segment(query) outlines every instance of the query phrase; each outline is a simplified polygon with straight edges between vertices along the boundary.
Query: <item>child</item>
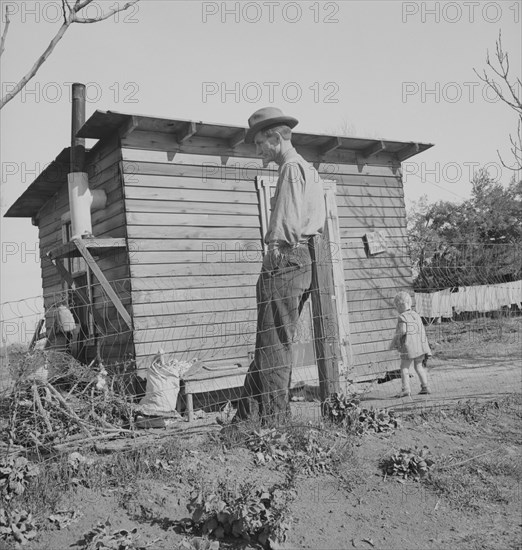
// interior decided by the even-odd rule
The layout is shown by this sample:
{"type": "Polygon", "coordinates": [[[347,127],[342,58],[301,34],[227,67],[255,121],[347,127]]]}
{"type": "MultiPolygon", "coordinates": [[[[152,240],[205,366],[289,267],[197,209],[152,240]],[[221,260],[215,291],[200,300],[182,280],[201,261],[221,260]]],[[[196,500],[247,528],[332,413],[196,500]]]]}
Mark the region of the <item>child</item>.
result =
{"type": "Polygon", "coordinates": [[[411,395],[409,376],[409,371],[412,361],[421,383],[421,389],[420,394],[431,394],[428,386],[427,373],[423,365],[423,361],[426,355],[431,356],[432,354],[427,339],[426,333],[420,317],[417,312],[411,310],[411,296],[406,292],[402,291],[397,294],[394,299],[394,305],[399,314],[395,335],[390,345],[390,349],[397,349],[401,356],[401,367],[402,390],[396,397],[406,397],[411,395]]]}

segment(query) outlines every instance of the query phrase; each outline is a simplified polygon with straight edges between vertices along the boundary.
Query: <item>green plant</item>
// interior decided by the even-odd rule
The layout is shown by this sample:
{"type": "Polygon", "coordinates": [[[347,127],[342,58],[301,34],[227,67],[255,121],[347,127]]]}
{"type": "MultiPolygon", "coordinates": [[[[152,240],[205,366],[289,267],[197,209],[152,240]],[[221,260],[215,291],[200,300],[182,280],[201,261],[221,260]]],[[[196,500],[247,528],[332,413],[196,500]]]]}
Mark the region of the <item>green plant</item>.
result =
{"type": "Polygon", "coordinates": [[[278,432],[275,428],[270,429],[262,429],[258,431],[254,431],[247,441],[247,447],[255,453],[257,462],[260,464],[276,460],[281,460],[286,461],[290,458],[292,450],[288,438],[287,433],[278,432]]]}
{"type": "Polygon", "coordinates": [[[354,395],[345,396],[343,393],[334,393],[329,395],[322,404],[322,411],[323,417],[329,419],[332,423],[346,426],[351,424],[357,416],[359,409],[359,399],[354,395]]]}
{"type": "Polygon", "coordinates": [[[33,521],[31,514],[24,510],[20,510],[16,509],[11,511],[0,508],[0,540],[13,540],[22,545],[24,545],[34,538],[37,534],[37,529],[33,521]]]}
{"type": "Polygon", "coordinates": [[[65,528],[75,522],[79,520],[82,514],[75,510],[60,510],[62,511],[57,511],[53,514],[51,514],[48,518],[49,521],[60,530],[65,528]]]}
{"type": "Polygon", "coordinates": [[[353,395],[348,396],[338,393],[332,393],[322,404],[322,408],[323,416],[335,425],[341,425],[350,431],[360,435],[370,432],[380,433],[392,431],[398,427],[399,421],[394,412],[386,409],[361,408],[359,398],[353,395]]]}
{"type": "Polygon", "coordinates": [[[149,545],[144,546],[137,543],[138,536],[136,527],[130,531],[124,530],[111,531],[111,523],[108,518],[105,523],[100,523],[93,529],[89,532],[85,534],[80,544],[84,550],[145,550],[149,545]]]}
{"type": "Polygon", "coordinates": [[[192,521],[195,528],[203,534],[222,539],[226,537],[241,538],[248,541],[254,541],[264,546],[274,543],[279,540],[284,540],[289,526],[285,518],[288,501],[293,496],[293,492],[286,487],[275,486],[270,489],[255,486],[251,484],[243,484],[235,495],[226,492],[223,486],[213,493],[206,494],[201,490],[196,490],[191,493],[191,499],[187,507],[192,516],[192,521]]]}
{"type": "Polygon", "coordinates": [[[331,441],[314,430],[308,430],[303,434],[295,434],[292,439],[293,449],[292,463],[295,471],[306,475],[316,475],[322,473],[331,472],[333,447],[331,441]]]}
{"type": "Polygon", "coordinates": [[[211,541],[207,539],[201,537],[197,537],[192,539],[184,538],[178,546],[178,550],[219,550],[221,544],[217,541],[211,541]]]}
{"type": "Polygon", "coordinates": [[[24,457],[11,458],[7,457],[0,460],[0,494],[5,501],[11,500],[14,495],[21,495],[25,491],[30,479],[35,477],[39,474],[39,469],[37,465],[30,462],[24,457]]]}
{"type": "Polygon", "coordinates": [[[386,475],[397,476],[406,479],[411,479],[417,482],[428,473],[428,471],[434,463],[428,456],[428,449],[426,446],[421,449],[415,447],[415,449],[401,449],[390,457],[381,461],[381,468],[386,475]]]}

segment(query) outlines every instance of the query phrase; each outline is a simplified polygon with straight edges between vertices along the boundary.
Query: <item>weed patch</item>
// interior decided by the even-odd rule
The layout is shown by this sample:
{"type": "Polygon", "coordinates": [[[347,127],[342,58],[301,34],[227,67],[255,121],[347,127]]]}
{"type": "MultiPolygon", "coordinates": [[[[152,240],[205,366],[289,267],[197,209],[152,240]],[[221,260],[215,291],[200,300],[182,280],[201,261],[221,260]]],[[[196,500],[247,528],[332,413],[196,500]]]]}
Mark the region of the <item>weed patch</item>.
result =
{"type": "Polygon", "coordinates": [[[142,544],[137,540],[141,537],[137,532],[137,527],[130,531],[124,530],[119,530],[113,531],[111,527],[111,523],[108,518],[105,523],[100,523],[93,529],[84,535],[78,544],[83,550],[110,550],[115,549],[120,550],[145,550],[150,547],[156,541],[152,541],[146,544],[142,544]]]}
{"type": "Polygon", "coordinates": [[[284,485],[269,488],[259,487],[252,483],[248,483],[241,485],[237,494],[231,495],[225,486],[218,487],[217,492],[206,494],[200,490],[193,491],[188,507],[195,531],[220,539],[227,537],[256,542],[264,547],[286,540],[286,534],[289,528],[287,513],[288,503],[296,495],[289,486],[290,482],[284,485]]]}
{"type": "Polygon", "coordinates": [[[369,409],[361,407],[359,399],[353,396],[347,396],[338,393],[334,393],[325,400],[322,405],[323,417],[327,418],[333,425],[341,425],[351,432],[358,435],[363,435],[369,432],[378,433],[389,432],[395,430],[399,425],[399,420],[393,411],[389,411],[385,409],[369,409]]]}
{"type": "Polygon", "coordinates": [[[380,466],[384,474],[388,476],[396,476],[405,480],[420,481],[428,472],[435,462],[429,458],[429,454],[427,446],[421,449],[416,447],[413,449],[401,449],[393,454],[393,455],[382,460],[380,466]]]}
{"type": "Polygon", "coordinates": [[[13,541],[21,545],[25,545],[31,540],[35,538],[37,534],[37,530],[31,514],[24,510],[14,509],[12,510],[0,508],[0,540],[13,541]]]}

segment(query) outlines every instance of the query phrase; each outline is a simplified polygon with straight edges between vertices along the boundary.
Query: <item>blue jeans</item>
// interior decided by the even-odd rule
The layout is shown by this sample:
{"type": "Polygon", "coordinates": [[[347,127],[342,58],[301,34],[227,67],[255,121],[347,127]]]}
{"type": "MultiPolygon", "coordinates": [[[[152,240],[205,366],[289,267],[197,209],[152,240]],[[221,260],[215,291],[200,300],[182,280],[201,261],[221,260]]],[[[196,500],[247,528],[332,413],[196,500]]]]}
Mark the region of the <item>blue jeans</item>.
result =
{"type": "Polygon", "coordinates": [[[235,420],[243,420],[259,416],[264,423],[278,423],[289,411],[289,391],[293,361],[293,347],[299,317],[310,290],[312,279],[312,264],[308,244],[302,244],[292,249],[288,249],[278,254],[270,250],[264,258],[263,267],[256,286],[257,310],[257,329],[255,355],[247,373],[235,420]]]}

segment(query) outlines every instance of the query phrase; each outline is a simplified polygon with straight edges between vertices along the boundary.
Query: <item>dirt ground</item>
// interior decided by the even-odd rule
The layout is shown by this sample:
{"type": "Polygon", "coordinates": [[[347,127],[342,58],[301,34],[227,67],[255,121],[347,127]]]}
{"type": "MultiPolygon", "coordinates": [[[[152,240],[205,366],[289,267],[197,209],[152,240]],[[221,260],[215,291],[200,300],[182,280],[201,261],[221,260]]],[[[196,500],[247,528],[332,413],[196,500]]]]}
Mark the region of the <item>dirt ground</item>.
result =
{"type": "MultiPolygon", "coordinates": [[[[362,407],[394,410],[400,418],[400,426],[389,432],[349,436],[345,452],[330,471],[323,473],[296,472],[285,513],[289,523],[287,540],[274,548],[299,549],[454,549],[473,550],[522,548],[522,373],[518,342],[512,342],[508,352],[488,346],[488,353],[478,353],[474,343],[471,355],[466,351],[438,353],[430,365],[431,396],[417,396],[418,380],[412,378],[412,398],[394,399],[400,388],[400,380],[363,385],[362,407]],[[402,449],[426,448],[434,465],[420,482],[383,474],[382,461],[402,449]]],[[[86,535],[100,523],[111,522],[105,529],[107,536],[116,531],[133,531],[135,543],[125,546],[102,546],[97,548],[148,548],[153,550],[211,548],[206,539],[199,543],[201,534],[187,527],[190,514],[187,507],[193,490],[212,492],[215,488],[236,495],[247,485],[268,490],[276,486],[284,487],[289,465],[276,460],[259,465],[253,451],[222,437],[213,413],[189,424],[179,419],[165,429],[145,430],[140,438],[115,440],[80,450],[85,458],[94,460],[92,465],[81,470],[64,469],[63,479],[58,474],[27,491],[25,504],[39,526],[37,538],[24,546],[32,550],[57,550],[88,547],[86,535]],[[60,528],[47,517],[56,513],[76,514],[73,522],[60,528]]],[[[318,424],[320,417],[320,403],[308,400],[292,402],[293,421],[298,425],[318,424]]],[[[258,544],[233,539],[219,542],[219,548],[263,548],[258,544]]],[[[0,538],[0,550],[16,548],[0,538]]],[[[313,398],[314,388],[304,388],[303,396],[313,398]]]]}
{"type": "MultiPolygon", "coordinates": [[[[297,475],[294,494],[288,511],[291,524],[288,540],[280,548],[309,549],[481,549],[519,548],[522,544],[522,485],[521,436],[522,399],[520,394],[510,394],[492,401],[459,403],[455,408],[409,409],[401,413],[401,426],[391,433],[363,435],[352,440],[349,453],[334,474],[297,475]],[[379,466],[380,460],[398,450],[427,446],[435,463],[431,480],[419,482],[384,476],[379,466]]],[[[180,450],[180,466],[159,476],[144,468],[141,475],[105,487],[93,482],[91,489],[82,482],[57,496],[54,510],[77,511],[79,520],[60,530],[48,522],[28,548],[38,550],[85,548],[85,535],[100,522],[111,521],[108,531],[137,529],[141,546],[157,550],[179,548],[182,541],[193,539],[195,533],[183,533],[183,519],[189,517],[187,506],[193,487],[212,486],[219,482],[236,491],[245,481],[265,488],[283,482],[283,470],[274,462],[258,466],[251,451],[241,446],[225,449],[218,442],[216,425],[210,417],[189,425],[180,422],[164,430],[151,430],[146,448],[158,448],[167,441],[180,450]]],[[[262,548],[245,542],[220,542],[220,548],[262,548]]],[[[129,452],[136,443],[117,449],[122,456],[129,452]]],[[[109,456],[86,452],[86,456],[109,456]]],[[[4,543],[0,548],[13,548],[4,543]]]]}

